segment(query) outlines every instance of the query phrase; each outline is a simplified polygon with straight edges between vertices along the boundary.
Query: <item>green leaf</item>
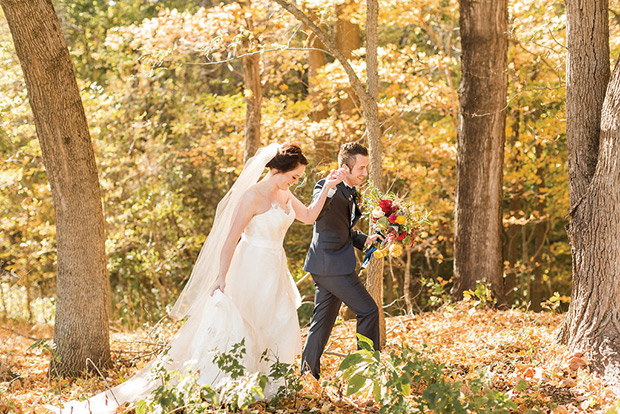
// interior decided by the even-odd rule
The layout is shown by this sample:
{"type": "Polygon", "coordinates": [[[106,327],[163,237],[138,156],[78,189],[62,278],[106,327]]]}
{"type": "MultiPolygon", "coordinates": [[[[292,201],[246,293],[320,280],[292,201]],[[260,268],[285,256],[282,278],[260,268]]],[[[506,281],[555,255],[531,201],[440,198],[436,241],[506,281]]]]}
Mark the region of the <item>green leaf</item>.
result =
{"type": "Polygon", "coordinates": [[[365,358],[360,354],[358,353],[355,353],[347,355],[341,363],[338,369],[342,371],[350,369],[350,368],[355,366],[362,362],[365,358]]]}
{"type": "Polygon", "coordinates": [[[357,374],[353,376],[349,382],[347,389],[347,396],[349,396],[357,392],[366,384],[367,378],[361,375],[357,374]]]}
{"type": "Polygon", "coordinates": [[[529,385],[525,380],[521,379],[515,387],[515,390],[520,392],[525,390],[529,388],[529,385]]]}
{"type": "Polygon", "coordinates": [[[372,352],[374,351],[374,344],[372,340],[368,338],[361,334],[357,333],[356,335],[358,339],[358,346],[363,350],[369,351],[372,352]]]}
{"type": "Polygon", "coordinates": [[[135,411],[135,414],[145,414],[146,412],[146,401],[142,400],[137,404],[135,411]]]}
{"type": "Polygon", "coordinates": [[[376,381],[373,381],[373,394],[375,402],[380,402],[383,398],[382,386],[378,380],[374,380],[376,381]]]}

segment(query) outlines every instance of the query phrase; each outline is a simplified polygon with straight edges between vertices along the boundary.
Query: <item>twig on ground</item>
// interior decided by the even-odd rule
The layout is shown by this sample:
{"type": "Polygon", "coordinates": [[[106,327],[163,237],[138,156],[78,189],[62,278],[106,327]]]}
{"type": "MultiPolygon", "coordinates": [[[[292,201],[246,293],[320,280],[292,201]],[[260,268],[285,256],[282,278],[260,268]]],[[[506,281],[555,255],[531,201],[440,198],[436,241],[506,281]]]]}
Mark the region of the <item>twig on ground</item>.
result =
{"type": "Polygon", "coordinates": [[[343,353],[332,351],[324,351],[324,354],[337,356],[341,357],[345,357],[348,355],[343,353]]]}
{"type": "Polygon", "coordinates": [[[40,341],[49,340],[52,338],[38,338],[27,335],[16,331],[16,330],[6,327],[4,327],[0,326],[0,329],[2,329],[13,333],[19,336],[20,336],[36,341],[40,341]]]}

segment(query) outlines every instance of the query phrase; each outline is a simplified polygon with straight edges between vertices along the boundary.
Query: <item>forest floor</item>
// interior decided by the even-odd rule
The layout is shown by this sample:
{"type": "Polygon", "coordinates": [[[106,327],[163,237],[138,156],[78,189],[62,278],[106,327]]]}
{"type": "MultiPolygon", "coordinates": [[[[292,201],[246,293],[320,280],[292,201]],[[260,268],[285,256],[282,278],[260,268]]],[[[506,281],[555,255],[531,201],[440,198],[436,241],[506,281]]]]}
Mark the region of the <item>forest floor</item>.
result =
{"type": "MultiPolygon", "coordinates": [[[[467,384],[474,372],[485,369],[492,388],[506,394],[518,407],[520,413],[533,408],[545,413],[615,413],[619,407],[618,398],[597,375],[590,372],[586,361],[580,354],[570,355],[563,346],[554,343],[554,334],[562,319],[561,315],[547,312],[538,313],[509,310],[479,309],[467,302],[418,315],[393,317],[387,320],[387,345],[382,352],[382,358],[405,343],[445,366],[444,373],[452,381],[460,381],[467,384]]],[[[8,373],[0,371],[0,400],[0,413],[45,413],[42,404],[55,404],[95,393],[106,388],[97,376],[75,380],[49,380],[46,375],[49,357],[48,344],[35,340],[52,337],[52,329],[47,326],[25,326],[6,322],[0,325],[0,366],[5,365],[19,377],[9,381],[2,377],[8,373]]],[[[322,360],[323,376],[320,383],[308,377],[303,382],[304,387],[298,398],[276,409],[262,402],[256,403],[244,412],[253,413],[273,412],[288,413],[298,412],[377,413],[378,407],[371,398],[342,396],[332,385],[336,377],[342,375],[338,368],[344,354],[355,351],[354,337],[355,327],[354,320],[337,324],[327,348],[329,352],[322,360]]],[[[146,363],[157,350],[156,346],[171,336],[174,325],[133,332],[111,332],[111,342],[115,367],[106,373],[106,380],[111,386],[121,382],[146,363]]]]}

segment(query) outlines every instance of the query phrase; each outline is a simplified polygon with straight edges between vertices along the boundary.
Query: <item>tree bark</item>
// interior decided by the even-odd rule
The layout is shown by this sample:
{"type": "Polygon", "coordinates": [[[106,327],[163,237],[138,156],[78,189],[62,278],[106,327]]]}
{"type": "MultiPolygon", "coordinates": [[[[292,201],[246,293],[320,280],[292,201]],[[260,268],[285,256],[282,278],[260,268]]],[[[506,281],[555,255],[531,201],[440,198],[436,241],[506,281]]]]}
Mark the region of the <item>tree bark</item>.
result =
{"type": "MultiPolygon", "coordinates": [[[[260,55],[259,53],[242,56],[242,62],[245,88],[244,93],[246,105],[245,134],[245,142],[244,163],[254,155],[260,146],[262,107],[262,84],[260,68],[260,55]]],[[[254,52],[259,49],[256,38],[251,37],[254,29],[253,21],[250,13],[245,14],[246,30],[241,39],[242,53],[254,52]]],[[[240,0],[239,3],[243,8],[250,10],[251,0],[240,0]]]]}
{"type": "MultiPolygon", "coordinates": [[[[337,17],[335,35],[336,45],[346,58],[349,59],[353,58],[352,52],[358,49],[362,46],[361,37],[361,30],[359,24],[353,22],[351,18],[351,7],[356,4],[354,0],[346,0],[336,6],[336,15],[337,17]]],[[[350,115],[356,111],[357,105],[354,99],[355,95],[350,87],[345,89],[347,97],[338,101],[338,113],[350,115]]]]}
{"type": "Polygon", "coordinates": [[[546,202],[545,171],[542,154],[542,146],[540,143],[536,145],[536,156],[538,160],[537,177],[539,178],[537,207],[538,219],[534,226],[534,254],[531,262],[534,274],[534,278],[530,285],[530,293],[531,309],[537,312],[542,310],[541,304],[543,299],[543,294],[544,286],[543,279],[544,271],[543,260],[549,222],[546,216],[546,202]]]}
{"type": "Polygon", "coordinates": [[[610,75],[609,52],[608,0],[566,0],[567,33],[566,94],[566,129],[568,153],[569,181],[569,195],[571,208],[573,209],[586,192],[596,168],[600,135],[601,111],[610,75]]]}
{"type": "Polygon", "coordinates": [[[93,367],[88,360],[98,367],[106,365],[110,358],[108,325],[110,298],[108,275],[106,266],[104,224],[97,168],[85,114],[68,49],[51,2],[43,0],[22,1],[0,0],[9,26],[24,75],[31,107],[53,198],[57,231],[57,297],[54,339],[58,361],[51,360],[50,375],[72,375],[93,367]]]}
{"type": "MultiPolygon", "coordinates": [[[[316,83],[316,77],[321,69],[326,63],[326,56],[323,50],[325,47],[314,32],[310,32],[308,39],[308,44],[310,49],[308,53],[308,84],[309,98],[312,103],[314,108],[310,115],[312,122],[319,122],[328,118],[328,101],[318,90],[316,83]]],[[[325,134],[314,137],[315,163],[318,165],[329,162],[333,159],[333,146],[329,134],[325,134]]],[[[316,20],[316,15],[309,9],[310,16],[316,20]]]]}
{"type": "Polygon", "coordinates": [[[586,2],[567,0],[567,136],[569,153],[570,219],[567,230],[571,246],[573,265],[573,289],[568,313],[557,337],[573,351],[585,351],[592,368],[605,376],[613,385],[618,386],[620,382],[620,313],[618,275],[620,264],[620,212],[617,207],[620,200],[620,168],[618,155],[620,151],[620,66],[617,62],[609,84],[605,82],[609,72],[609,55],[608,2],[604,0],[586,2]],[[600,127],[592,123],[600,118],[600,127]]]}
{"type": "MultiPolygon", "coordinates": [[[[506,248],[508,267],[505,272],[506,274],[504,282],[504,292],[507,305],[510,306],[514,304],[516,299],[517,265],[519,257],[519,245],[518,241],[520,236],[521,225],[515,224],[509,224],[507,231],[507,246],[506,248]]],[[[519,142],[521,118],[521,114],[518,110],[515,115],[515,121],[513,125],[513,133],[510,138],[509,148],[514,150],[509,152],[513,154],[512,161],[512,167],[518,171],[521,163],[517,156],[516,143],[519,142]]],[[[515,183],[511,189],[509,211],[510,217],[516,217],[522,208],[522,183],[515,183]]]]}
{"type": "Polygon", "coordinates": [[[478,282],[489,284],[494,296],[500,304],[504,302],[503,286],[502,239],[502,179],[507,87],[507,39],[508,21],[507,0],[460,0],[460,25],[462,49],[462,79],[459,91],[459,123],[457,131],[457,180],[455,214],[455,238],[454,283],[452,294],[455,300],[460,300],[464,290],[475,289],[478,282]]]}
{"type": "MultiPolygon", "coordinates": [[[[362,100],[363,113],[366,123],[366,130],[369,147],[370,162],[369,167],[369,174],[371,183],[380,190],[384,190],[382,163],[382,157],[383,153],[381,139],[382,134],[378,108],[379,77],[378,72],[378,37],[377,33],[378,23],[378,0],[367,0],[366,43],[367,94],[363,95],[362,100]]],[[[379,307],[381,348],[386,344],[386,324],[383,309],[383,280],[384,260],[372,257],[368,267],[367,286],[369,292],[379,307]]]]}
{"type": "Polygon", "coordinates": [[[406,261],[404,277],[403,286],[403,293],[407,311],[407,314],[412,314],[413,312],[412,298],[411,289],[411,256],[412,252],[411,249],[406,249],[405,254],[406,252],[406,261]]]}
{"type": "Polygon", "coordinates": [[[602,111],[601,138],[597,165],[591,182],[581,200],[570,212],[570,222],[567,228],[573,257],[573,290],[569,310],[561,330],[559,339],[573,351],[586,351],[592,367],[618,387],[620,383],[620,312],[618,274],[620,267],[620,212],[617,207],[620,203],[620,164],[619,160],[620,148],[620,65],[616,64],[602,111]]]}

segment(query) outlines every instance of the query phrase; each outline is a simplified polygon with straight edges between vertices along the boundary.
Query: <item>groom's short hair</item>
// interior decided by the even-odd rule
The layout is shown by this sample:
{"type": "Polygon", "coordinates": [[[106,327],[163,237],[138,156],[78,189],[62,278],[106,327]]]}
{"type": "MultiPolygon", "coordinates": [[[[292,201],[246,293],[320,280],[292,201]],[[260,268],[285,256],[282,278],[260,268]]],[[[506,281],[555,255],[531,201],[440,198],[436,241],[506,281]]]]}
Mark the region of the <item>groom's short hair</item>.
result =
{"type": "Polygon", "coordinates": [[[338,157],[338,163],[341,167],[345,165],[352,169],[354,165],[357,154],[358,155],[368,156],[368,152],[367,148],[360,144],[356,142],[350,142],[342,145],[339,152],[338,157]]]}

